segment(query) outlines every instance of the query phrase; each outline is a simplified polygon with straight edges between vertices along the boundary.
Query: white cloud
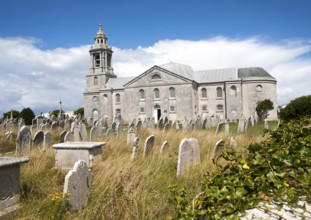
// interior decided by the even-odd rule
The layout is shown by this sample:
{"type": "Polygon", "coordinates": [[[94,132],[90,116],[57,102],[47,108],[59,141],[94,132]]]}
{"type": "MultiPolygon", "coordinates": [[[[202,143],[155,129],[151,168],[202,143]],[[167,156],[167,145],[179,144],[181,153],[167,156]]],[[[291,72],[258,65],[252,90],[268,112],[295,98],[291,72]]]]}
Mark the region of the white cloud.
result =
{"type": "MultiPolygon", "coordinates": [[[[140,47],[129,50],[123,50],[114,46],[113,63],[114,71],[119,76],[135,76],[143,72],[152,66],[172,61],[190,65],[193,69],[198,70],[214,68],[259,66],[264,68],[277,79],[278,95],[279,103],[283,104],[298,96],[310,94],[311,77],[307,75],[311,73],[311,58],[307,56],[311,49],[310,42],[299,40],[289,40],[279,43],[270,43],[256,37],[248,39],[230,39],[222,37],[197,41],[179,40],[161,40],[148,47],[140,47]]],[[[1,91],[0,102],[0,112],[6,112],[13,108],[19,110],[29,106],[37,112],[57,109],[61,98],[64,110],[73,110],[83,105],[83,93],[85,85],[85,76],[90,68],[89,44],[74,48],[58,48],[51,50],[40,50],[40,41],[29,38],[0,38],[0,87],[1,91]]]]}

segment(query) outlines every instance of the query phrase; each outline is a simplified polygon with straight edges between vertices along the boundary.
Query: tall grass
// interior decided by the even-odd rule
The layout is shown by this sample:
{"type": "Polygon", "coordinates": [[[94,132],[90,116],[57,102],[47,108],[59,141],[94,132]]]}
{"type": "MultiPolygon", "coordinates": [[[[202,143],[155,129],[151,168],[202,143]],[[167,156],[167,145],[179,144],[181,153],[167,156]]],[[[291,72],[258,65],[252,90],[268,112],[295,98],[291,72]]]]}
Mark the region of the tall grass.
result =
{"type": "MultiPolygon", "coordinates": [[[[259,142],[263,140],[262,127],[258,125],[243,134],[237,134],[233,128],[228,138],[222,133],[215,136],[215,129],[192,131],[164,131],[142,129],[135,134],[140,139],[139,146],[139,155],[136,161],[131,161],[132,145],[126,145],[126,131],[118,137],[114,135],[108,139],[101,138],[97,140],[107,142],[102,153],[103,160],[95,165],[92,170],[93,179],[91,197],[85,208],[77,212],[69,212],[60,217],[67,219],[165,219],[169,216],[174,214],[175,205],[172,200],[170,186],[187,187],[189,199],[199,191],[201,178],[208,172],[215,168],[211,158],[215,143],[220,139],[224,139],[227,146],[231,135],[235,137],[238,144],[238,150],[243,151],[244,147],[254,142],[259,142]],[[189,169],[184,176],[176,178],[177,166],[178,148],[182,138],[195,138],[199,140],[201,159],[201,163],[189,169]],[[155,144],[151,155],[143,158],[143,148],[146,137],[155,134],[155,144]],[[169,143],[169,149],[164,153],[160,155],[160,147],[166,139],[169,143]]],[[[54,204],[49,195],[63,192],[64,174],[54,168],[54,150],[50,148],[46,150],[35,149],[29,154],[30,162],[21,166],[21,195],[22,209],[12,219],[53,219],[58,209],[53,208],[54,204]]],[[[55,137],[54,142],[59,141],[55,137]]]]}

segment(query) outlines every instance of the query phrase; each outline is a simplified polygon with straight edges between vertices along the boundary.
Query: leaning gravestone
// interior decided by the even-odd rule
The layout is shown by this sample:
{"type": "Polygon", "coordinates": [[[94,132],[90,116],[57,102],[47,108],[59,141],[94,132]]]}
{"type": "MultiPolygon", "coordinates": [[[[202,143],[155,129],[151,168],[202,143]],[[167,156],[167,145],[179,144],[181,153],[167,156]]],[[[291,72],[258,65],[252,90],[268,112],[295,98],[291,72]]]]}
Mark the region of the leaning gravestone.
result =
{"type": "Polygon", "coordinates": [[[178,177],[183,175],[188,168],[194,165],[196,165],[200,163],[200,151],[197,139],[192,138],[188,139],[185,138],[184,140],[183,138],[179,146],[178,158],[177,171],[177,175],[178,177]]]}
{"type": "Polygon", "coordinates": [[[52,144],[52,134],[50,132],[46,132],[45,134],[44,132],[44,147],[47,148],[51,146],[52,144]]]}
{"type": "Polygon", "coordinates": [[[169,144],[167,140],[165,140],[161,146],[160,151],[161,154],[165,152],[166,152],[169,147],[169,144]]]}
{"type": "Polygon", "coordinates": [[[136,130],[140,130],[142,126],[142,122],[140,118],[137,120],[137,121],[135,126],[136,130]]]}
{"type": "Polygon", "coordinates": [[[213,160],[217,159],[220,155],[224,146],[224,141],[222,140],[218,140],[220,141],[216,142],[213,153],[213,160]]]}
{"type": "Polygon", "coordinates": [[[43,131],[39,130],[41,131],[37,131],[34,136],[33,141],[33,146],[34,148],[38,147],[42,147],[43,145],[44,138],[44,134],[43,131]]]}
{"type": "Polygon", "coordinates": [[[17,137],[16,144],[16,150],[17,154],[23,153],[25,152],[29,152],[31,147],[32,139],[31,133],[29,128],[23,125],[19,132],[17,137]]]}
{"type": "Polygon", "coordinates": [[[131,159],[133,161],[137,159],[138,155],[139,142],[139,138],[137,137],[136,137],[133,142],[133,147],[131,159]]]}
{"type": "Polygon", "coordinates": [[[60,135],[59,139],[59,143],[62,143],[66,140],[64,140],[67,133],[67,132],[65,129],[60,135]]]}
{"type": "Polygon", "coordinates": [[[92,179],[92,175],[90,170],[88,167],[86,162],[82,160],[78,160],[80,161],[76,162],[72,170],[69,171],[65,178],[64,189],[64,195],[69,194],[70,201],[69,199],[70,208],[77,210],[82,209],[86,204],[90,196],[90,194],[91,190],[90,190],[92,179]]]}
{"type": "Polygon", "coordinates": [[[153,148],[155,139],[154,135],[149,136],[145,141],[144,150],[144,157],[148,156],[151,152],[153,148]]]}
{"type": "Polygon", "coordinates": [[[216,128],[215,135],[219,134],[222,129],[223,129],[224,124],[222,121],[220,124],[219,122],[216,128]]]}

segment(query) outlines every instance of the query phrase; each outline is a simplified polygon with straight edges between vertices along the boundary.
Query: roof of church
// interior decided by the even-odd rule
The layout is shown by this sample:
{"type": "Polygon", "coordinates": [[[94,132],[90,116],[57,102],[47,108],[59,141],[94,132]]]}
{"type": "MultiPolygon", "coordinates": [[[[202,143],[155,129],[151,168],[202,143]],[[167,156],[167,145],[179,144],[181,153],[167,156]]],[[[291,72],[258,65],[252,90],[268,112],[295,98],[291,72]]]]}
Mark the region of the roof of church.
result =
{"type": "Polygon", "coordinates": [[[135,78],[136,77],[120,77],[118,78],[110,78],[107,83],[105,87],[105,89],[121,89],[125,88],[123,86],[128,82],[135,78]]]}
{"type": "MultiPolygon", "coordinates": [[[[165,64],[159,65],[157,66],[167,70],[183,77],[194,81],[198,83],[209,83],[227,81],[237,80],[244,79],[270,79],[276,80],[269,73],[262,68],[258,67],[240,68],[231,68],[215,69],[195,71],[188,65],[170,62],[165,64]]],[[[126,84],[137,77],[120,77],[116,78],[110,78],[107,83],[104,89],[123,89],[125,84],[126,84]]]]}

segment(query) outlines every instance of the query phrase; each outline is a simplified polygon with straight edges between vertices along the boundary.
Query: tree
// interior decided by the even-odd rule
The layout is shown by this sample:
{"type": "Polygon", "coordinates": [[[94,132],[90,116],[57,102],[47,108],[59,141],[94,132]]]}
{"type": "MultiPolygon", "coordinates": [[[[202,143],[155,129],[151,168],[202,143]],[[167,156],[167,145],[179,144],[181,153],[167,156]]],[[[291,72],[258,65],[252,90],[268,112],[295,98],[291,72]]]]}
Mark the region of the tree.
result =
{"type": "Polygon", "coordinates": [[[290,102],[285,108],[281,109],[280,114],[280,118],[285,121],[302,118],[302,117],[311,115],[311,95],[307,96],[302,96],[295,99],[290,102]]]}
{"type": "MultiPolygon", "coordinates": [[[[60,110],[58,109],[51,111],[51,113],[50,114],[55,116],[58,117],[60,112],[60,110]]],[[[63,115],[65,113],[64,110],[61,110],[61,113],[63,115]]]]}
{"type": "Polygon", "coordinates": [[[83,116],[84,114],[84,107],[80,107],[82,108],[79,108],[74,111],[74,115],[78,116],[77,115],[83,116]]]}
{"type": "Polygon", "coordinates": [[[22,109],[22,110],[19,115],[19,117],[24,119],[26,125],[31,125],[32,123],[32,119],[36,118],[35,117],[35,115],[31,108],[27,107],[29,108],[26,108],[22,109]]]}
{"type": "Polygon", "coordinates": [[[260,122],[261,121],[262,121],[267,118],[269,114],[267,113],[271,110],[273,110],[274,106],[273,107],[273,103],[270,99],[267,99],[257,102],[256,111],[260,122]]]}
{"type": "Polygon", "coordinates": [[[9,111],[5,113],[3,113],[3,118],[7,118],[5,117],[11,118],[11,111],[13,114],[13,118],[18,118],[20,113],[18,113],[20,112],[16,110],[13,110],[9,111]]]}

